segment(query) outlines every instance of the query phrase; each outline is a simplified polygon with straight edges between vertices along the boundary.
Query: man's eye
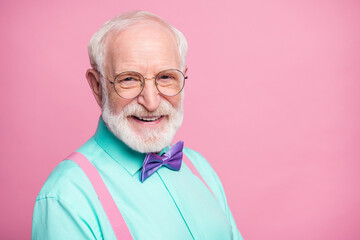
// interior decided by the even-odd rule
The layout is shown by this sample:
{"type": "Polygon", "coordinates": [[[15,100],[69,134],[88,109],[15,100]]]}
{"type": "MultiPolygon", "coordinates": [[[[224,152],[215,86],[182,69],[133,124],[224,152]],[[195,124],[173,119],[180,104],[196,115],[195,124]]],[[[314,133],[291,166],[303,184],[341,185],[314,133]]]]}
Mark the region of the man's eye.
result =
{"type": "Polygon", "coordinates": [[[122,81],[137,81],[135,79],[131,77],[127,77],[127,78],[122,79],[122,81]]]}
{"type": "Polygon", "coordinates": [[[171,76],[165,75],[160,77],[163,79],[167,79],[171,78],[171,76]]]}
{"type": "Polygon", "coordinates": [[[159,77],[158,80],[163,81],[169,80],[173,80],[176,78],[174,76],[170,75],[163,75],[159,77]]]}
{"type": "Polygon", "coordinates": [[[140,81],[140,79],[136,77],[132,76],[125,76],[120,78],[119,77],[118,82],[123,83],[136,83],[140,81]]]}
{"type": "Polygon", "coordinates": [[[118,79],[117,84],[122,88],[130,88],[139,86],[141,83],[140,79],[135,76],[131,76],[127,75],[129,76],[122,76],[118,79]]]}

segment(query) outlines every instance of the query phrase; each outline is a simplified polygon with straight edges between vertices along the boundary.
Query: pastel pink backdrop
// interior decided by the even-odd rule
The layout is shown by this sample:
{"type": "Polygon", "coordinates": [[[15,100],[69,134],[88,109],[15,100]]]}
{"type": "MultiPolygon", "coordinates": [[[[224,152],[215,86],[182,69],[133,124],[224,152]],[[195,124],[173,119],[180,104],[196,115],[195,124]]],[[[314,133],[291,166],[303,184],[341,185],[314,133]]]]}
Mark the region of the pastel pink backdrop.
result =
{"type": "Polygon", "coordinates": [[[202,153],[216,170],[223,183],[231,209],[240,230],[245,239],[275,239],[279,240],[322,239],[360,239],[359,177],[360,143],[360,5],[358,1],[269,1],[232,1],[228,0],[202,1],[93,1],[67,1],[0,1],[0,14],[1,122],[0,149],[1,210],[0,239],[29,239],[34,201],[42,185],[51,171],[62,159],[81,145],[94,133],[100,111],[93,98],[84,76],[88,67],[87,44],[93,33],[107,20],[120,12],[136,9],[143,9],[157,13],[182,31],[187,37],[189,44],[188,64],[189,68],[186,90],[184,123],[176,138],[184,140],[186,145],[202,153]]]}

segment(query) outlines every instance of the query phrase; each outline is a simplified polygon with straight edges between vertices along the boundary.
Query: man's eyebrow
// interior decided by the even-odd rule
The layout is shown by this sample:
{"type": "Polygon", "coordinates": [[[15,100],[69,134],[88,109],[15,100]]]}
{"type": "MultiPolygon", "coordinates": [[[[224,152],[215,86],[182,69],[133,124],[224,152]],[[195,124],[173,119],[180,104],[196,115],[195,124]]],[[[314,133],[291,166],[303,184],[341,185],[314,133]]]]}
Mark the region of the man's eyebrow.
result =
{"type": "MultiPolygon", "coordinates": [[[[126,69],[116,70],[115,71],[112,76],[113,79],[120,74],[126,72],[135,72],[139,73],[143,75],[144,74],[140,71],[129,68],[130,69],[126,69]]],[[[179,69],[175,67],[166,66],[164,65],[160,65],[162,66],[158,66],[158,68],[155,74],[155,75],[162,71],[170,69],[179,69]]]]}
{"type": "Polygon", "coordinates": [[[122,73],[127,72],[138,72],[139,74],[139,72],[135,70],[129,69],[129,70],[115,71],[113,75],[115,76],[113,76],[115,79],[116,76],[122,73]]]}

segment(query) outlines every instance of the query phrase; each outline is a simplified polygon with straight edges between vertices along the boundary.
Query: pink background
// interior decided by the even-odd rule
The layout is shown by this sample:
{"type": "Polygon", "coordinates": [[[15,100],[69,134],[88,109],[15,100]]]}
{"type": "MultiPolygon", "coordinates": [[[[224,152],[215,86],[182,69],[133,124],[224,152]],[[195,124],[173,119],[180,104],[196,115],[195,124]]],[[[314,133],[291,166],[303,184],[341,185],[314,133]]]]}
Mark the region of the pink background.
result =
{"type": "Polygon", "coordinates": [[[187,37],[189,44],[188,64],[189,70],[185,101],[185,121],[176,139],[184,139],[186,145],[202,153],[217,171],[223,183],[233,215],[244,238],[260,240],[267,239],[287,240],[314,239],[360,239],[360,193],[359,189],[360,151],[360,7],[359,1],[288,1],[284,0],[244,1],[217,0],[213,1],[89,1],[0,1],[1,132],[0,162],[1,198],[0,239],[29,239],[34,201],[42,185],[51,171],[62,159],[81,145],[94,133],[100,111],[93,98],[84,76],[88,67],[87,44],[93,33],[107,20],[120,12],[136,9],[143,9],[157,13],[182,31],[187,37]]]}

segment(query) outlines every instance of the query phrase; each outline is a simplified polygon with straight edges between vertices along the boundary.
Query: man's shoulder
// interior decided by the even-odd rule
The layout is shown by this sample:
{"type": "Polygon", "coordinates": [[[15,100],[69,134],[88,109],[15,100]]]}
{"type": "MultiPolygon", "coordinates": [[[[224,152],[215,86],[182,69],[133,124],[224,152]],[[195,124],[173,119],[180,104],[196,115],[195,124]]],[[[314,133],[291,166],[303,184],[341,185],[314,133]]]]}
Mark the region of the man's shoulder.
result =
{"type": "MultiPolygon", "coordinates": [[[[71,196],[72,199],[76,194],[78,192],[84,191],[91,190],[91,184],[85,174],[79,166],[74,162],[70,160],[65,159],[60,162],[50,174],[47,179],[39,193],[36,200],[47,198],[53,198],[62,199],[71,196]],[[80,190],[79,185],[82,189],[80,190]]],[[[91,156],[98,149],[94,146],[95,142],[92,138],[77,150],[87,156],[91,156]]]]}
{"type": "MultiPolygon", "coordinates": [[[[97,238],[102,239],[99,227],[99,219],[104,219],[105,212],[101,211],[101,204],[93,187],[90,181],[78,164],[71,160],[66,159],[61,161],[52,171],[45,182],[36,199],[33,215],[33,236],[37,236],[32,238],[39,238],[38,236],[44,236],[43,238],[50,239],[46,234],[51,234],[51,239],[58,233],[60,238],[70,239],[67,237],[60,237],[69,234],[82,234],[91,230],[96,232],[97,238]],[[84,232],[78,233],[79,229],[84,232]]],[[[86,156],[90,161],[94,159],[99,151],[97,147],[92,151],[89,144],[90,140],[77,150],[86,156]]],[[[78,239],[89,239],[89,237],[74,237],[78,239]]],[[[94,232],[88,232],[89,236],[94,232]]]]}
{"type": "Polygon", "coordinates": [[[64,160],[57,165],[55,169],[51,172],[39,193],[36,200],[46,199],[47,198],[51,198],[62,199],[72,195],[72,194],[76,192],[76,185],[82,182],[86,183],[86,177],[79,166],[74,162],[70,160],[64,160]]]}

